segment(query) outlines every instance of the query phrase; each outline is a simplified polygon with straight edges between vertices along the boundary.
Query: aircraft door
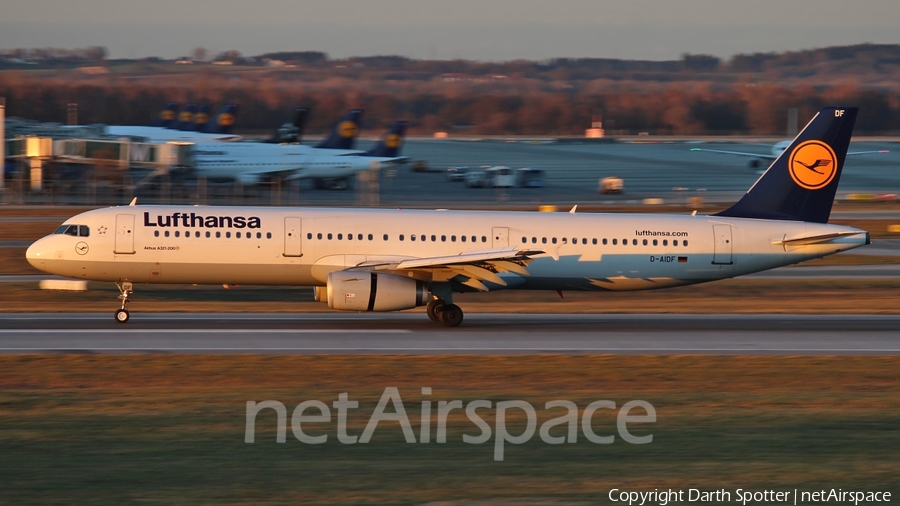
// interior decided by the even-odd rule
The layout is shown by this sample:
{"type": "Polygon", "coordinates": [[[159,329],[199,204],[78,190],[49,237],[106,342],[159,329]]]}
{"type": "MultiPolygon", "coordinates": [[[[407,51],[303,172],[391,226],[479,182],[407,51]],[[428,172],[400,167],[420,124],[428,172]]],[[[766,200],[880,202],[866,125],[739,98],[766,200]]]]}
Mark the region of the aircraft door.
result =
{"type": "Polygon", "coordinates": [[[713,225],[714,239],[714,257],[712,263],[715,264],[728,265],[733,264],[733,260],[732,255],[733,251],[732,228],[730,225],[713,225]]]}
{"type": "Polygon", "coordinates": [[[130,214],[116,214],[116,221],[115,244],[114,254],[135,254],[134,243],[134,215],[130,214]]]}
{"type": "Polygon", "coordinates": [[[493,238],[492,243],[494,248],[500,247],[504,247],[509,245],[509,229],[506,227],[493,227],[492,232],[492,236],[493,238]]]}
{"type": "Polygon", "coordinates": [[[288,257],[302,257],[302,230],[300,217],[284,217],[284,251],[283,256],[288,257]]]}

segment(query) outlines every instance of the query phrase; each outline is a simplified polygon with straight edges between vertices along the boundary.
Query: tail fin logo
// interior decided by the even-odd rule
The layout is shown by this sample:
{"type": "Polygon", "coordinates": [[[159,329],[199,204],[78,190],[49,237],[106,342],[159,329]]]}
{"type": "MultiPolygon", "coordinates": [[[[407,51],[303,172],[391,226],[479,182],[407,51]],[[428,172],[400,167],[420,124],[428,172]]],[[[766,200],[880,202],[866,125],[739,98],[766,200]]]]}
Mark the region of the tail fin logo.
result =
{"type": "Polygon", "coordinates": [[[198,124],[205,124],[208,122],[209,118],[208,114],[204,113],[197,113],[195,116],[195,123],[198,124]]]}
{"type": "Polygon", "coordinates": [[[175,117],[175,111],[168,109],[161,112],[160,117],[163,121],[172,121],[175,117]]]}
{"type": "Polygon", "coordinates": [[[358,133],[358,128],[355,122],[351,121],[344,121],[340,123],[337,130],[340,136],[344,138],[349,138],[356,137],[358,133]]]}
{"type": "Polygon", "coordinates": [[[193,115],[191,112],[187,111],[182,111],[179,115],[179,121],[182,122],[189,122],[193,119],[193,115]]]}
{"type": "Polygon", "coordinates": [[[218,124],[221,126],[233,126],[235,122],[235,115],[228,113],[221,113],[218,118],[218,124]]]}
{"type": "Polygon", "coordinates": [[[816,190],[824,188],[833,180],[837,172],[837,158],[832,148],[824,142],[816,140],[810,140],[802,143],[793,150],[788,160],[789,172],[794,182],[799,186],[808,190],[816,190]]]}
{"type": "Polygon", "coordinates": [[[389,134],[384,141],[384,145],[388,148],[395,149],[399,147],[401,142],[401,137],[397,134],[389,134]]]}

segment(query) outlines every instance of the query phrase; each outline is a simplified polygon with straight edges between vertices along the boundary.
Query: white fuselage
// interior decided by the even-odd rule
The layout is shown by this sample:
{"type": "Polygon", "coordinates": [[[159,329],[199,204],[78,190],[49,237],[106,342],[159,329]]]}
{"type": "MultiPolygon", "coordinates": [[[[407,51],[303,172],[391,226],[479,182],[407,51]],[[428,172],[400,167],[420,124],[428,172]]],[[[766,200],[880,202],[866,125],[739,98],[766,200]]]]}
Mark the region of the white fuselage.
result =
{"type": "Polygon", "coordinates": [[[243,136],[232,134],[227,134],[207,133],[192,131],[184,131],[165,128],[161,127],[139,126],[107,126],[107,133],[110,135],[125,137],[142,137],[146,138],[148,142],[181,142],[204,143],[234,142],[242,140],[243,136]]]}
{"type": "Polygon", "coordinates": [[[65,223],[85,226],[87,235],[75,236],[58,233],[38,240],[27,251],[28,262],[46,272],[88,280],[146,283],[238,284],[324,286],[329,273],[373,261],[384,262],[453,255],[509,245],[541,251],[527,267],[527,274],[501,273],[507,288],[575,290],[633,290],[668,287],[728,278],[790,264],[862,246],[869,240],[865,231],[827,224],[701,216],[669,215],[358,209],[158,206],[127,206],[93,210],[73,217],[65,223]],[[831,234],[837,237],[809,244],[782,241],[831,234]]]}
{"type": "Polygon", "coordinates": [[[312,156],[299,154],[289,155],[280,156],[210,156],[206,155],[194,156],[194,166],[197,174],[212,179],[223,179],[238,180],[245,184],[255,184],[279,175],[287,180],[302,179],[339,179],[351,177],[357,172],[369,169],[373,161],[378,162],[376,158],[353,156],[312,156]]]}

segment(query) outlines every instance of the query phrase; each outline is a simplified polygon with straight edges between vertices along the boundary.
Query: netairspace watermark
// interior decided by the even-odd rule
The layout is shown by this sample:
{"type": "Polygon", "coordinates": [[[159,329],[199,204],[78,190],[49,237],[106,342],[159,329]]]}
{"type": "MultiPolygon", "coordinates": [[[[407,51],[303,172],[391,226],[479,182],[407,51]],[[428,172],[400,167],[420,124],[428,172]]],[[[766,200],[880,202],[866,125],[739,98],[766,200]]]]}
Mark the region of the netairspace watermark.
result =
{"type": "MultiPolygon", "coordinates": [[[[436,428],[434,440],[437,444],[447,443],[447,420],[452,410],[464,410],[467,417],[481,433],[477,435],[463,434],[462,441],[468,444],[485,444],[494,436],[494,461],[503,461],[505,444],[521,445],[529,441],[537,430],[542,442],[553,445],[577,442],[579,419],[584,439],[596,444],[613,444],[616,435],[597,435],[592,426],[592,419],[599,409],[617,410],[615,402],[608,400],[598,400],[586,405],[579,418],[579,408],[573,401],[555,400],[546,403],[544,409],[562,408],[567,411],[564,415],[548,420],[537,429],[537,412],[531,403],[521,400],[500,401],[495,404],[488,400],[473,400],[464,406],[461,400],[437,401],[436,410],[436,428]],[[524,432],[511,435],[506,426],[507,415],[514,412],[525,413],[527,421],[524,432]],[[495,423],[493,429],[482,417],[478,410],[493,410],[495,423]],[[566,435],[552,436],[550,430],[561,425],[567,426],[566,435]]],[[[348,434],[347,427],[348,410],[358,408],[360,402],[348,399],[348,393],[341,393],[331,406],[337,411],[336,438],[342,444],[368,444],[380,422],[398,422],[407,443],[430,443],[432,427],[432,400],[422,400],[418,440],[407,415],[398,387],[386,387],[361,436],[348,434]],[[390,402],[393,412],[384,412],[390,402]]],[[[328,434],[311,435],[304,432],[303,423],[333,423],[332,411],[323,401],[307,400],[300,403],[293,411],[290,423],[292,432],[298,441],[308,444],[324,444],[328,439],[328,434]],[[307,411],[319,413],[307,415],[307,411]]],[[[616,429],[621,439],[630,444],[647,444],[653,441],[653,434],[636,436],[629,431],[628,423],[656,423],[656,410],[650,403],[642,400],[633,400],[623,404],[616,415],[616,429]]],[[[277,427],[276,442],[286,443],[287,408],[277,400],[267,400],[262,402],[246,401],[245,443],[255,443],[257,415],[264,409],[273,409],[277,414],[277,427]]],[[[433,389],[425,387],[421,389],[422,395],[431,395],[433,389]]]]}
{"type": "Polygon", "coordinates": [[[707,491],[691,488],[686,490],[676,489],[645,491],[632,491],[617,489],[611,489],[608,495],[609,501],[616,504],[626,504],[630,506],[647,506],[651,505],[666,506],[673,503],[737,503],[745,506],[753,504],[815,504],[819,503],[846,504],[871,504],[891,502],[891,493],[880,491],[846,491],[842,489],[835,489],[811,491],[791,490],[749,490],[740,488],[733,491],[723,489],[707,491]]]}

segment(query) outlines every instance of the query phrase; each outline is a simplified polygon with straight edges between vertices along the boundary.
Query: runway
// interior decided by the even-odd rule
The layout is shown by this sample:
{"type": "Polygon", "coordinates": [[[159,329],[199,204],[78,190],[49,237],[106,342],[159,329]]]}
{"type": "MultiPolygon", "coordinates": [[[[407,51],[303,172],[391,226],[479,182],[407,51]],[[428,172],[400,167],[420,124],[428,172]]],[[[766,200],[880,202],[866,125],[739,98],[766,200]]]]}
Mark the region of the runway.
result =
{"type": "Polygon", "coordinates": [[[46,353],[104,353],[123,354],[146,353],[233,354],[471,354],[475,355],[552,353],[573,354],[621,354],[794,355],[900,355],[900,315],[673,315],[639,314],[618,315],[556,314],[468,314],[461,328],[447,328],[432,323],[421,313],[195,314],[171,313],[134,313],[126,326],[114,322],[111,313],[20,313],[0,314],[0,354],[46,353]]]}

